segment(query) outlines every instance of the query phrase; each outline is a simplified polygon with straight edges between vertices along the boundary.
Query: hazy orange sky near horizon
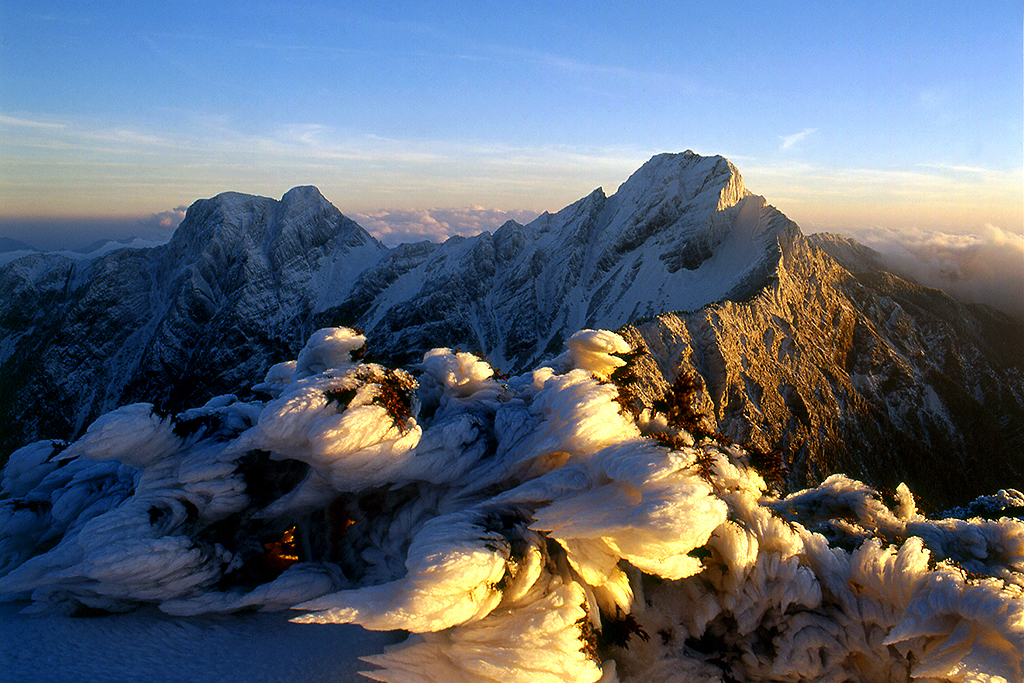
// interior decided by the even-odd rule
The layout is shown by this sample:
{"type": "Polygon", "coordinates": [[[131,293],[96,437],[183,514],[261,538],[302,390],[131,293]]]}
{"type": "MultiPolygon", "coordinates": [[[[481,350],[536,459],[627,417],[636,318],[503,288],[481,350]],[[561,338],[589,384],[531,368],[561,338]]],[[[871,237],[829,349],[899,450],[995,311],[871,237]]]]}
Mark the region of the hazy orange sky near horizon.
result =
{"type": "MultiPolygon", "coordinates": [[[[0,237],[19,222],[25,225],[27,241],[44,225],[91,225],[95,236],[82,236],[81,243],[100,237],[104,223],[111,225],[109,237],[120,238],[130,234],[133,223],[151,232],[145,237],[168,238],[188,204],[224,191],[236,191],[278,198],[297,184],[313,184],[347,216],[397,210],[484,207],[524,215],[559,210],[600,186],[609,194],[648,158],[596,162],[592,169],[577,167],[555,171],[539,165],[526,174],[510,172],[509,188],[503,188],[502,177],[459,181],[453,167],[410,184],[404,201],[389,201],[369,187],[376,173],[343,187],[302,179],[301,173],[279,186],[267,180],[247,185],[243,177],[203,193],[200,185],[183,187],[165,207],[157,205],[168,187],[153,188],[156,197],[133,191],[116,202],[96,191],[77,197],[65,194],[59,203],[50,203],[45,195],[20,206],[5,203],[0,213],[0,237]],[[522,195],[509,190],[520,187],[522,195]],[[363,185],[364,193],[352,188],[363,185]],[[157,235],[161,226],[166,234],[157,235]]],[[[976,232],[988,224],[1011,232],[1024,233],[1024,183],[1013,174],[935,169],[902,173],[818,169],[782,170],[758,167],[757,160],[739,159],[736,163],[748,189],[767,198],[808,233],[828,230],[845,234],[859,228],[919,229],[946,232],[976,232]]],[[[450,224],[449,233],[471,234],[480,228],[450,224]]],[[[447,237],[441,230],[433,238],[447,237]]]]}

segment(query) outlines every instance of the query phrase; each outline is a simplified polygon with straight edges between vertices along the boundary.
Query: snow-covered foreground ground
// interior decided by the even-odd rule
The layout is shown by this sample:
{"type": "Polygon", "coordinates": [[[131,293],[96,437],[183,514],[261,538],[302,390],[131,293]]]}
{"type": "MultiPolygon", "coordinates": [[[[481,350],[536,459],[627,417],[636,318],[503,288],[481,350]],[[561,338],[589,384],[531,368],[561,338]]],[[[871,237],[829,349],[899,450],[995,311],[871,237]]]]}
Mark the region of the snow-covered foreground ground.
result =
{"type": "Polygon", "coordinates": [[[182,617],[168,616],[151,607],[124,614],[80,618],[61,615],[19,615],[25,603],[0,603],[0,679],[8,683],[95,683],[139,681],[150,683],[253,683],[262,682],[345,683],[368,680],[356,672],[372,668],[357,657],[379,653],[384,647],[404,639],[406,634],[367,631],[352,624],[299,624],[288,622],[289,612],[182,617]]]}
{"type": "Polygon", "coordinates": [[[782,497],[769,483],[783,480],[782,462],[773,455],[746,451],[704,427],[693,409],[694,380],[682,379],[644,410],[629,388],[634,350],[613,332],[584,330],[568,340],[565,354],[530,373],[503,379],[475,355],[438,348],[425,354],[417,374],[360,361],[365,338],[353,329],[329,329],[317,331],[295,361],[274,366],[258,386],[266,400],[217,397],[202,407],[171,416],[146,403],[122,407],[98,419],[75,444],[38,442],[13,453],[0,484],[0,598],[42,617],[3,614],[5,669],[24,680],[177,680],[351,680],[358,670],[387,683],[672,683],[757,681],[1010,683],[1024,679],[1024,521],[1024,494],[1007,489],[941,520],[922,515],[905,484],[889,495],[837,473],[813,488],[782,497]]]}

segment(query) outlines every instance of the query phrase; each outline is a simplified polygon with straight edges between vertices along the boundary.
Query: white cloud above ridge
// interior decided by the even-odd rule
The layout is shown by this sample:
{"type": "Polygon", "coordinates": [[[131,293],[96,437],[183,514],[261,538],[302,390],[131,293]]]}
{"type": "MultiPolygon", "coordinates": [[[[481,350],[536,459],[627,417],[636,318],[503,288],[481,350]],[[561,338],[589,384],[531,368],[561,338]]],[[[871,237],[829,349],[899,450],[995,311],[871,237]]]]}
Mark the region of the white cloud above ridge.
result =
{"type": "Polygon", "coordinates": [[[173,232],[183,220],[188,207],[184,206],[178,206],[173,209],[152,214],[149,218],[139,221],[137,237],[163,241],[168,240],[173,232]]]}
{"type": "Polygon", "coordinates": [[[397,209],[347,214],[387,246],[393,247],[399,244],[428,240],[434,242],[441,242],[454,235],[469,237],[488,231],[492,232],[509,220],[525,224],[537,217],[538,212],[527,210],[503,210],[474,206],[465,208],[397,209]]]}

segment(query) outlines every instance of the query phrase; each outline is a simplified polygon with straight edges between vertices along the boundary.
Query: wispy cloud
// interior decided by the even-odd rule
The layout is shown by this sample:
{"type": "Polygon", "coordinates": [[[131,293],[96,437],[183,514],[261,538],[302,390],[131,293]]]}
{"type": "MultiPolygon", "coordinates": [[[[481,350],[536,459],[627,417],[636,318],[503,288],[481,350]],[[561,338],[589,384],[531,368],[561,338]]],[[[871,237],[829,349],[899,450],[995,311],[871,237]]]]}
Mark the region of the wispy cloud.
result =
{"type": "Polygon", "coordinates": [[[0,115],[0,125],[13,126],[29,128],[58,129],[65,128],[65,124],[26,119],[2,115],[0,115]]]}
{"type": "Polygon", "coordinates": [[[477,166],[483,161],[499,169],[514,166],[545,166],[549,168],[617,168],[629,171],[660,150],[641,150],[629,147],[586,147],[575,145],[513,145],[485,140],[429,138],[399,138],[369,133],[354,134],[319,122],[277,123],[256,131],[244,131],[227,116],[190,116],[191,132],[184,134],[168,130],[152,130],[115,122],[80,120],[50,122],[0,114],[0,125],[32,130],[32,139],[19,138],[19,142],[38,149],[90,151],[97,155],[128,151],[138,154],[175,152],[187,154],[202,153],[207,158],[211,152],[227,157],[249,158],[254,152],[263,155],[267,164],[285,160],[313,164],[341,161],[434,166],[439,164],[477,166]]]}
{"type": "Polygon", "coordinates": [[[818,130],[817,128],[805,128],[804,130],[793,134],[779,137],[782,142],[780,149],[785,150],[789,149],[804,139],[818,130]]]}
{"type": "MultiPolygon", "coordinates": [[[[358,56],[369,57],[383,55],[382,51],[352,48],[342,45],[293,42],[276,42],[264,40],[244,39],[234,39],[233,44],[240,48],[254,50],[260,50],[317,54],[358,56]]],[[[179,38],[175,35],[165,35],[169,38],[179,38]]]]}
{"type": "MultiPolygon", "coordinates": [[[[557,210],[601,185],[610,192],[659,149],[642,149],[629,146],[513,145],[491,140],[417,137],[401,138],[347,130],[315,120],[272,123],[257,129],[247,128],[228,116],[203,115],[184,110],[175,112],[182,125],[150,129],[128,121],[82,118],[51,119],[13,112],[0,112],[0,144],[12,173],[0,185],[0,205],[12,214],[35,215],[57,195],[63,198],[62,212],[108,213],[150,211],[168,201],[183,202],[229,190],[278,196],[294,185],[314,184],[344,211],[431,205],[466,206],[476,203],[514,209],[557,210]]],[[[436,234],[424,226],[422,235],[436,234]]]]}
{"type": "Polygon", "coordinates": [[[72,24],[87,25],[93,23],[90,18],[86,16],[67,14],[52,14],[40,14],[32,15],[36,20],[47,22],[63,24],[72,24]]]}
{"type": "MultiPolygon", "coordinates": [[[[585,61],[552,52],[517,48],[490,43],[467,45],[466,50],[458,54],[458,59],[471,59],[481,61],[492,61],[509,64],[527,64],[575,77],[610,79],[617,83],[628,82],[657,82],[668,83],[691,90],[697,89],[695,83],[675,73],[632,68],[620,65],[585,61]]],[[[714,90],[704,87],[705,91],[714,90]]]]}
{"type": "Polygon", "coordinates": [[[634,80],[665,79],[667,74],[656,72],[637,70],[619,66],[590,63],[549,53],[528,52],[523,54],[532,62],[574,75],[605,76],[634,80]]]}
{"type": "Polygon", "coordinates": [[[106,130],[100,129],[81,133],[83,136],[100,142],[124,146],[132,148],[149,147],[174,147],[176,143],[172,137],[147,132],[125,127],[106,130]]]}
{"type": "Polygon", "coordinates": [[[951,171],[963,173],[982,174],[990,171],[984,168],[978,167],[940,163],[922,163],[917,165],[918,167],[946,171],[951,171]]]}
{"type": "Polygon", "coordinates": [[[1005,170],[953,166],[944,164],[918,164],[900,168],[871,168],[827,167],[798,162],[760,163],[756,160],[742,169],[744,177],[768,179],[771,187],[806,194],[820,195],[826,189],[835,190],[839,196],[862,195],[899,197],[907,194],[918,201],[962,195],[966,191],[1011,198],[1011,203],[1020,206],[1019,190],[1024,174],[1021,169],[1005,170]]]}

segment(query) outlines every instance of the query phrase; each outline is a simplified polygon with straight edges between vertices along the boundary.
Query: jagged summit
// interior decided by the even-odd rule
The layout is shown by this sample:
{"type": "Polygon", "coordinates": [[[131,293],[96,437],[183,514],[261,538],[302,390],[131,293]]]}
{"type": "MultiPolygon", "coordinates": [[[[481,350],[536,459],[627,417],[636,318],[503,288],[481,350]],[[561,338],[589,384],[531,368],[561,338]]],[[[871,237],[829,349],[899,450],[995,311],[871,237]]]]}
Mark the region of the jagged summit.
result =
{"type": "Polygon", "coordinates": [[[582,327],[615,326],[666,310],[695,309],[724,298],[746,297],[767,281],[781,252],[779,245],[800,233],[795,225],[744,187],[738,170],[723,157],[705,157],[689,152],[654,156],[608,197],[600,188],[556,213],[545,213],[524,227],[510,222],[495,232],[447,243],[416,261],[405,259],[401,269],[387,259],[363,272],[356,287],[343,299],[323,302],[321,321],[332,324],[351,324],[366,329],[381,355],[409,360],[428,349],[435,339],[484,351],[502,369],[515,371],[558,349],[566,335],[582,327]]]}
{"type": "Polygon", "coordinates": [[[272,251],[282,243],[292,240],[302,247],[317,247],[339,238],[344,242],[365,243],[378,243],[365,230],[346,217],[313,186],[298,186],[286,192],[280,200],[235,192],[225,192],[208,199],[197,200],[188,208],[186,215],[169,242],[171,251],[196,247],[214,239],[245,242],[262,246],[265,251],[272,251]]]}
{"type": "Polygon", "coordinates": [[[656,155],[637,170],[620,186],[615,194],[619,201],[637,204],[657,205],[669,198],[678,201],[692,201],[708,192],[718,198],[716,209],[724,209],[735,204],[749,193],[744,186],[742,178],[736,167],[722,156],[702,156],[688,150],[681,153],[665,153],[656,155]]]}
{"type": "MultiPolygon", "coordinates": [[[[613,242],[618,240],[641,241],[651,234],[675,227],[684,213],[691,217],[696,214],[713,214],[731,209],[751,193],[745,189],[739,170],[722,156],[705,157],[688,150],[681,153],[666,153],[655,155],[620,185],[615,193],[608,197],[603,188],[597,188],[588,195],[554,214],[546,212],[530,224],[534,239],[556,227],[575,227],[576,219],[592,215],[595,229],[583,236],[588,240],[600,239],[613,242]],[[654,223],[651,232],[636,231],[637,225],[654,223]]],[[[581,236],[577,230],[572,235],[578,242],[581,236]]]]}
{"type": "Polygon", "coordinates": [[[330,204],[315,185],[303,185],[294,187],[284,194],[281,200],[283,204],[304,203],[310,203],[314,202],[324,204],[330,204]]]}

